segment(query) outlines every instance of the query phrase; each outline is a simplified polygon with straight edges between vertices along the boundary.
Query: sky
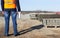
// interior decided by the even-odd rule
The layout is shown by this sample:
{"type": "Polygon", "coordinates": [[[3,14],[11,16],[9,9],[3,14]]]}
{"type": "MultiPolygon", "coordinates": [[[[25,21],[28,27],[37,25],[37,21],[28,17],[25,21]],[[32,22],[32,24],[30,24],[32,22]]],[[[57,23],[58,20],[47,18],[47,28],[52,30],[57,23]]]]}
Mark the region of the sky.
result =
{"type": "MultiPolygon", "coordinates": [[[[31,11],[35,10],[48,11],[60,11],[60,0],[19,0],[20,2],[20,6],[22,11],[31,11]]],[[[0,11],[1,9],[1,4],[0,6],[0,11]]]]}

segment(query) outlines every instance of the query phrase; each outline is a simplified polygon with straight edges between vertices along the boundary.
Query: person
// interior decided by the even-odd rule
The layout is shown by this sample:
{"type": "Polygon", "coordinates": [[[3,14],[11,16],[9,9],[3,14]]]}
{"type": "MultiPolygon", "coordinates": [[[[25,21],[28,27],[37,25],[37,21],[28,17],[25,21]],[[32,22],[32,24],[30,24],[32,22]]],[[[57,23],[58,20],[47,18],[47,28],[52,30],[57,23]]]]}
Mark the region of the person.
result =
{"type": "Polygon", "coordinates": [[[16,20],[17,16],[17,13],[21,12],[19,1],[20,0],[1,0],[1,2],[2,14],[4,15],[5,21],[5,30],[4,34],[5,36],[9,36],[9,26],[10,14],[12,16],[12,20],[13,24],[14,35],[17,36],[19,34],[17,28],[17,24],[16,20]]]}

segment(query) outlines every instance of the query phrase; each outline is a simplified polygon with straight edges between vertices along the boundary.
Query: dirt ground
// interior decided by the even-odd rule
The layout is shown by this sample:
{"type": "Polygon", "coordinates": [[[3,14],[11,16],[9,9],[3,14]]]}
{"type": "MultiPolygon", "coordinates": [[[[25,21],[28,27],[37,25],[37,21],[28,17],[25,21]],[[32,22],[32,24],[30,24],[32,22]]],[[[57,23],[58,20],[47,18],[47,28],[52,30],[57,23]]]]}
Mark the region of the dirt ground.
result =
{"type": "Polygon", "coordinates": [[[40,21],[36,20],[30,20],[26,19],[28,20],[23,20],[19,19],[17,20],[18,26],[17,24],[18,28],[17,26],[18,29],[18,32],[21,34],[15,37],[13,34],[13,25],[11,19],[10,22],[10,27],[9,34],[10,34],[12,35],[7,37],[5,36],[4,35],[4,19],[2,17],[0,20],[0,38],[60,38],[60,28],[45,28],[44,24],[43,26],[42,23],[40,21]]]}

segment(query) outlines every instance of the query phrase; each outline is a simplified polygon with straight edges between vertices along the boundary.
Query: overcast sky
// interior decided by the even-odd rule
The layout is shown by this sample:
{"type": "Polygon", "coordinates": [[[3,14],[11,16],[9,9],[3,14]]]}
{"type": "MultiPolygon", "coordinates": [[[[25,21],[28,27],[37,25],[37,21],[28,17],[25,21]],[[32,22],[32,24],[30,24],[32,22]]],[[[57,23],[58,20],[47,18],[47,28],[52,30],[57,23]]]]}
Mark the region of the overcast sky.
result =
{"type": "MultiPolygon", "coordinates": [[[[19,0],[20,2],[21,10],[26,11],[33,10],[37,10],[50,11],[60,11],[60,0],[19,0]]],[[[0,9],[1,11],[1,7],[0,9]]]]}

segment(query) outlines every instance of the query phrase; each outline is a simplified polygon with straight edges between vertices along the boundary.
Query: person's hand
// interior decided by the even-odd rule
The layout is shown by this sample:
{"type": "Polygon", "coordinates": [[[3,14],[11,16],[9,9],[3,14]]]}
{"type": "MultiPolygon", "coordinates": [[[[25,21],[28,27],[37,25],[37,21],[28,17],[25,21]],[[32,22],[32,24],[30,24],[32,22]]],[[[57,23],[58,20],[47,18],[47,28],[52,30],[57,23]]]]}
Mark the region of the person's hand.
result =
{"type": "Polygon", "coordinates": [[[4,15],[4,11],[2,11],[3,16],[4,15]]]}
{"type": "Polygon", "coordinates": [[[17,12],[17,14],[21,13],[22,12],[17,12]]]}

